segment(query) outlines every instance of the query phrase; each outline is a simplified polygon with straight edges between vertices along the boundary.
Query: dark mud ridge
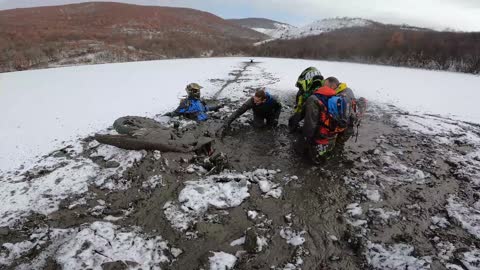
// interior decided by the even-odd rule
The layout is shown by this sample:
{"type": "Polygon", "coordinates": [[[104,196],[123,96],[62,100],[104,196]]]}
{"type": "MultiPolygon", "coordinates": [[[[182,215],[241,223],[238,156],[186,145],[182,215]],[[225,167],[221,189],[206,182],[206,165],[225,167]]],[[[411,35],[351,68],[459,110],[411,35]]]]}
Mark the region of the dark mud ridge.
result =
{"type": "MultiPolygon", "coordinates": [[[[1,197],[4,205],[0,213],[0,268],[5,269],[480,269],[480,208],[478,187],[480,183],[480,127],[431,115],[410,115],[392,107],[372,104],[362,124],[357,142],[352,138],[323,165],[314,166],[297,153],[293,147],[297,135],[289,134],[285,125],[275,129],[254,130],[246,124],[249,115],[242,117],[226,137],[215,141],[215,154],[209,157],[182,153],[163,153],[156,151],[128,151],[100,144],[91,137],[46,156],[33,168],[3,175],[1,197]]],[[[223,117],[241,104],[233,101],[220,112],[211,115],[212,120],[202,124],[173,119],[169,123],[180,121],[179,134],[195,133],[213,137],[223,117]]],[[[289,113],[288,107],[281,122],[285,123],[289,113]]]]}

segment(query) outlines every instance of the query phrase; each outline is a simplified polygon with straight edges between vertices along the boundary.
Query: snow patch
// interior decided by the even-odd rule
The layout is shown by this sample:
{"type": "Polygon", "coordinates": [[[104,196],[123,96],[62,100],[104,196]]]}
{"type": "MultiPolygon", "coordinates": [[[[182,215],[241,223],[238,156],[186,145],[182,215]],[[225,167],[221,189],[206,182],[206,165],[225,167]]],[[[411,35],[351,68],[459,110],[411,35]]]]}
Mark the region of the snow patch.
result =
{"type": "Polygon", "coordinates": [[[262,236],[258,236],[256,241],[257,243],[256,242],[257,245],[256,250],[257,252],[261,252],[265,249],[264,248],[268,246],[268,240],[267,238],[262,236]]]}
{"type": "Polygon", "coordinates": [[[432,225],[436,227],[434,228],[446,228],[451,225],[445,217],[435,216],[434,216],[430,219],[432,220],[432,225]]]}
{"type": "Polygon", "coordinates": [[[258,182],[261,192],[262,190],[263,195],[265,198],[272,197],[277,199],[281,197],[283,189],[277,184],[267,180],[262,180],[258,182]]]}
{"type": "Polygon", "coordinates": [[[213,256],[209,258],[210,266],[210,270],[232,270],[235,265],[237,258],[233,255],[223,252],[213,252],[213,256]]]}
{"type": "Polygon", "coordinates": [[[447,201],[448,203],[446,207],[449,216],[454,219],[467,231],[478,239],[480,239],[480,214],[478,210],[474,208],[469,206],[464,202],[463,202],[457,197],[452,195],[447,201]]]}
{"type": "Polygon", "coordinates": [[[231,242],[230,245],[231,246],[236,246],[243,245],[245,242],[246,241],[246,237],[244,237],[246,236],[242,237],[231,242]]]}
{"type": "Polygon", "coordinates": [[[117,226],[107,222],[95,222],[76,229],[48,229],[38,230],[30,236],[30,240],[14,244],[6,244],[7,248],[10,254],[7,259],[4,254],[0,255],[0,262],[6,265],[12,264],[13,260],[38,246],[45,245],[47,246],[32,260],[17,267],[19,269],[39,269],[44,267],[48,258],[52,258],[64,269],[102,269],[102,264],[110,262],[121,261],[131,263],[135,269],[160,269],[160,264],[172,262],[166,255],[181,252],[179,249],[170,248],[168,242],[164,241],[160,236],[150,237],[140,233],[140,229],[136,228],[130,231],[123,230],[117,226]]]}
{"type": "Polygon", "coordinates": [[[153,190],[158,186],[163,186],[163,179],[162,175],[155,175],[151,177],[148,180],[143,182],[142,184],[142,188],[147,189],[153,190]]]}
{"type": "Polygon", "coordinates": [[[406,244],[397,244],[390,247],[384,247],[383,245],[370,242],[368,242],[367,250],[366,254],[367,258],[367,262],[375,269],[401,269],[424,270],[430,270],[431,257],[425,257],[417,258],[412,255],[414,252],[414,247],[406,244]]]}
{"type": "MultiPolygon", "coordinates": [[[[191,225],[195,224],[198,218],[202,216],[212,207],[218,209],[226,209],[235,207],[241,204],[244,200],[250,196],[249,189],[251,182],[256,183],[264,183],[268,186],[271,179],[273,179],[277,171],[271,171],[264,169],[258,169],[252,172],[247,172],[241,173],[226,171],[217,175],[212,175],[197,181],[187,181],[184,188],[180,193],[178,199],[179,206],[172,202],[167,202],[164,206],[164,212],[167,218],[175,229],[182,231],[187,230],[191,225]]],[[[276,195],[278,188],[270,190],[265,194],[272,197],[276,195]]]]}
{"type": "Polygon", "coordinates": [[[384,222],[388,222],[390,219],[399,217],[400,215],[400,211],[391,211],[385,210],[381,208],[377,208],[373,209],[368,210],[376,217],[380,219],[384,222]]]}
{"type": "Polygon", "coordinates": [[[250,196],[248,192],[249,185],[250,183],[245,179],[238,182],[232,181],[224,183],[220,182],[215,182],[212,177],[207,179],[198,181],[190,181],[186,182],[186,187],[179,193],[179,201],[182,205],[182,209],[199,213],[203,213],[207,211],[210,206],[212,206],[218,209],[225,209],[237,206],[241,204],[243,200],[250,196]]]}
{"type": "Polygon", "coordinates": [[[248,218],[251,220],[255,220],[259,215],[260,214],[256,211],[249,210],[247,213],[248,218]]]}
{"type": "MultiPolygon", "coordinates": [[[[90,159],[82,157],[82,153],[87,150],[80,147],[72,147],[68,156],[55,157],[51,156],[47,157],[34,166],[15,175],[0,179],[1,188],[0,193],[0,199],[2,203],[0,207],[0,226],[12,226],[19,223],[28,216],[34,213],[48,215],[58,210],[62,200],[86,194],[90,185],[95,185],[101,188],[113,190],[123,189],[130,185],[129,181],[124,180],[122,176],[125,171],[133,165],[135,161],[143,159],[147,153],[143,151],[127,151],[111,146],[100,145],[94,148],[91,157],[116,164],[114,167],[102,167],[90,159]]],[[[71,207],[75,207],[74,203],[71,207]]]]}
{"type": "Polygon", "coordinates": [[[347,212],[350,216],[354,217],[362,215],[363,211],[361,206],[358,203],[354,203],[349,205],[345,208],[347,208],[347,212]]]}
{"type": "Polygon", "coordinates": [[[463,253],[463,259],[461,259],[462,262],[465,267],[469,270],[475,270],[480,269],[480,250],[476,249],[472,250],[474,251],[468,251],[470,252],[463,253]]]}
{"type": "Polygon", "coordinates": [[[370,200],[370,201],[377,202],[381,201],[381,197],[379,191],[377,190],[366,190],[365,193],[366,198],[370,200]]]}
{"type": "Polygon", "coordinates": [[[298,246],[303,245],[304,241],[305,243],[305,239],[303,236],[306,232],[307,231],[302,231],[298,232],[289,227],[283,227],[280,232],[280,236],[284,239],[285,239],[288,244],[294,246],[298,246]]]}

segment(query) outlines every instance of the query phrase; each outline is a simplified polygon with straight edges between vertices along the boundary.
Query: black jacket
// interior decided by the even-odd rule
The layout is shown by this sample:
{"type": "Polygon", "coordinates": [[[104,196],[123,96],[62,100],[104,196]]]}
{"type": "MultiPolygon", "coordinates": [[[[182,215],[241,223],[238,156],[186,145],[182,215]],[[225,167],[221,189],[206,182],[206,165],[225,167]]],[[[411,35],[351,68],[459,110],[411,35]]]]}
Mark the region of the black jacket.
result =
{"type": "Polygon", "coordinates": [[[250,98],[226,120],[225,125],[229,126],[232,122],[238,118],[243,114],[250,109],[252,109],[255,116],[266,118],[267,117],[271,117],[275,119],[278,119],[280,115],[282,107],[281,103],[274,97],[267,93],[267,98],[266,102],[260,105],[256,105],[253,98],[254,97],[250,98]]]}

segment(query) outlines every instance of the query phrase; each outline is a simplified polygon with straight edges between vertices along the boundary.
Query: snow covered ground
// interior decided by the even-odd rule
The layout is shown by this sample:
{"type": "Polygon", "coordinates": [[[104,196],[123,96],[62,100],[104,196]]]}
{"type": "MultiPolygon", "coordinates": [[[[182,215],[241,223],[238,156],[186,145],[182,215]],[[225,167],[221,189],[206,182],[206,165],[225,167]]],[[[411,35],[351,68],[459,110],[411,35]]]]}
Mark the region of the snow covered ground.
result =
{"type": "Polygon", "coordinates": [[[272,38],[255,44],[258,45],[278,39],[294,39],[301,38],[309,36],[318,35],[323,33],[330,32],[336,30],[345,28],[360,27],[366,27],[375,23],[366,19],[356,18],[330,18],[328,19],[318,20],[306,25],[301,27],[297,27],[286,24],[278,23],[274,23],[273,28],[251,28],[251,29],[264,34],[272,38]]]}
{"type": "MultiPolygon", "coordinates": [[[[211,269],[229,269],[252,259],[267,255],[264,264],[275,269],[308,269],[321,253],[330,265],[347,259],[335,253],[357,243],[366,262],[375,269],[479,269],[480,253],[476,245],[480,238],[479,211],[480,159],[479,110],[474,103],[479,94],[472,91],[471,98],[459,98],[451,88],[451,82],[480,86],[480,77],[463,74],[345,63],[268,58],[256,59],[260,64],[250,65],[242,58],[215,58],[211,59],[177,60],[79,67],[1,74],[0,111],[8,119],[1,122],[0,159],[0,239],[9,239],[0,250],[0,266],[22,269],[43,267],[52,260],[65,268],[77,268],[82,262],[87,268],[100,269],[111,262],[134,268],[160,269],[165,265],[174,266],[187,258],[199,258],[198,248],[207,255],[200,260],[211,269]],[[362,130],[360,146],[346,149],[353,166],[337,171],[324,168],[302,169],[301,164],[289,164],[281,151],[285,145],[280,133],[268,150],[280,150],[261,156],[252,156],[256,152],[229,153],[231,158],[245,164],[260,164],[241,171],[228,171],[212,174],[193,161],[159,152],[127,151],[79,139],[95,132],[105,131],[117,117],[129,114],[151,116],[174,109],[188,82],[196,81],[205,86],[204,96],[233,100],[222,112],[230,112],[258,86],[267,86],[271,92],[288,101],[295,93],[294,84],[299,73],[308,66],[317,66],[325,76],[336,76],[354,89],[356,94],[368,98],[371,102],[367,124],[372,130],[362,130]],[[342,192],[350,191],[344,202],[336,192],[327,192],[335,182],[342,192]],[[332,218],[313,229],[309,223],[325,216],[332,218]],[[353,228],[348,237],[338,226],[353,228]],[[322,185],[334,173],[332,183],[322,185]],[[288,173],[296,168],[300,177],[288,173]],[[25,169],[12,170],[25,162],[25,169]],[[329,223],[344,218],[345,223],[329,223]],[[44,158],[35,157],[56,151],[44,158]],[[328,252],[319,247],[326,243],[328,252]],[[207,250],[198,245],[206,242],[207,250]]],[[[245,137],[236,143],[234,135],[228,147],[239,149],[246,148],[245,137]]],[[[248,115],[241,118],[240,125],[247,119],[248,115]]],[[[250,144],[262,138],[253,138],[250,144]]]]}
{"type": "Polygon", "coordinates": [[[286,24],[278,23],[274,23],[274,28],[253,28],[251,29],[261,33],[262,33],[274,39],[276,39],[283,38],[286,33],[289,33],[295,29],[296,29],[296,27],[286,24]]]}
{"type": "MultiPolygon", "coordinates": [[[[205,86],[204,93],[210,95],[218,91],[209,79],[221,77],[247,59],[239,58],[214,58],[206,59],[172,60],[73,67],[0,74],[0,114],[5,117],[0,123],[0,170],[11,170],[25,163],[29,164],[38,156],[44,155],[64,144],[64,141],[71,141],[108,127],[116,118],[126,115],[151,116],[174,109],[184,92],[185,85],[190,82],[197,82],[205,86]]],[[[476,106],[476,101],[480,93],[469,91],[469,98],[459,97],[458,93],[462,90],[453,88],[454,81],[466,86],[480,85],[480,76],[435,71],[333,62],[267,58],[254,60],[261,62],[260,66],[280,79],[269,87],[276,93],[291,93],[295,91],[294,84],[299,73],[308,66],[317,66],[325,76],[335,76],[349,85],[360,95],[374,101],[390,103],[411,112],[424,112],[449,116],[468,121],[480,123],[480,111],[476,106]]],[[[264,84],[266,80],[259,80],[258,85],[264,84]]]]}
{"type": "Polygon", "coordinates": [[[153,116],[174,108],[185,93],[185,86],[190,82],[198,82],[205,87],[206,92],[213,90],[207,79],[221,77],[238,64],[238,60],[226,59],[192,59],[190,60],[176,60],[84,66],[0,74],[0,114],[6,116],[0,123],[0,170],[14,169],[24,163],[31,163],[38,156],[44,155],[64,144],[64,141],[71,141],[109,127],[116,118],[127,115],[153,116]]]}

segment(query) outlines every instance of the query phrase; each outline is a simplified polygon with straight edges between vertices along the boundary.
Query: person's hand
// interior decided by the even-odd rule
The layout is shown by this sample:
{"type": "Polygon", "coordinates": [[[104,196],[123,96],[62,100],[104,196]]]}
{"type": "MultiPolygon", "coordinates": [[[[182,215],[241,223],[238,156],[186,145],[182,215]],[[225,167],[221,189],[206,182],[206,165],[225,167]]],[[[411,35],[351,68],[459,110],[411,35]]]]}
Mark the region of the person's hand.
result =
{"type": "Polygon", "coordinates": [[[214,111],[217,111],[226,106],[225,105],[224,103],[220,103],[215,107],[214,111]]]}

